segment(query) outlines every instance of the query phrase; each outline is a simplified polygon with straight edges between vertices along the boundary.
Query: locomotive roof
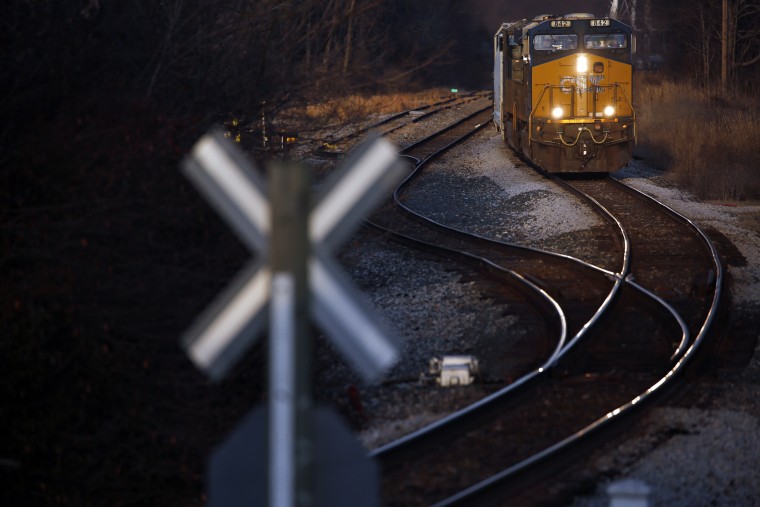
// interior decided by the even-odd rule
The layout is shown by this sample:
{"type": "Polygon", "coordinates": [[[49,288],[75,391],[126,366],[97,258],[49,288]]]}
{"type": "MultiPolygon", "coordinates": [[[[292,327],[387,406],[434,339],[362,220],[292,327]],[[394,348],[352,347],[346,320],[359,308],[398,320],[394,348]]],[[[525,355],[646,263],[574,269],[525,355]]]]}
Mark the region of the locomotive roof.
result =
{"type": "Polygon", "coordinates": [[[567,19],[593,19],[597,17],[594,14],[590,13],[567,13],[569,14],[565,14],[562,18],[567,19]]]}
{"type": "Polygon", "coordinates": [[[532,21],[537,22],[548,20],[565,19],[593,19],[597,17],[593,14],[589,13],[575,12],[577,13],[569,13],[562,16],[554,14],[541,14],[533,17],[532,21]]]}
{"type": "Polygon", "coordinates": [[[539,30],[555,31],[561,33],[607,32],[612,31],[619,33],[632,33],[631,27],[615,19],[607,17],[597,17],[589,13],[572,13],[561,17],[536,21],[524,27],[522,31],[532,33],[539,30]],[[569,25],[565,26],[563,21],[569,22],[569,25]]]}
{"type": "Polygon", "coordinates": [[[613,31],[619,33],[632,33],[631,27],[615,19],[607,17],[597,17],[590,13],[572,13],[562,16],[557,16],[549,14],[542,14],[530,20],[524,19],[516,21],[503,23],[498,32],[504,31],[519,38],[539,30],[561,33],[603,33],[613,31]],[[570,26],[557,26],[559,21],[568,21],[570,26]]]}

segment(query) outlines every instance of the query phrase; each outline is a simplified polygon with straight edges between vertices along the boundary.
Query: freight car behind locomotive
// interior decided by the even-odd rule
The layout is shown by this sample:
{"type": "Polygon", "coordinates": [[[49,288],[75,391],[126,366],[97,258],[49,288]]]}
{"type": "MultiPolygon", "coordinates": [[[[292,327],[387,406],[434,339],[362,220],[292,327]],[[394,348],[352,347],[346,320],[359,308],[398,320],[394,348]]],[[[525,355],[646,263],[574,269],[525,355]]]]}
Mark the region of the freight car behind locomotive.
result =
{"type": "Polygon", "coordinates": [[[636,140],[635,112],[632,102],[632,55],[635,49],[635,39],[630,27],[614,19],[594,17],[590,14],[569,14],[564,16],[542,15],[533,19],[502,24],[494,38],[494,123],[504,139],[515,151],[546,171],[553,173],[614,172],[629,163],[636,140]]]}

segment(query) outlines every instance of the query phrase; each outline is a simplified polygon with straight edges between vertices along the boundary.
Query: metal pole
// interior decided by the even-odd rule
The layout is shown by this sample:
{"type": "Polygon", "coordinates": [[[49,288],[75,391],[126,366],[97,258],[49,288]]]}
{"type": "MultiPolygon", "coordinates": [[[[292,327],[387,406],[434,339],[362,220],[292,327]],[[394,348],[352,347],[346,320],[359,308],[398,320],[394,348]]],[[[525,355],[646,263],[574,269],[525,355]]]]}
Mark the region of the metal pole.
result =
{"type": "Polygon", "coordinates": [[[270,362],[269,459],[269,495],[270,507],[295,507],[294,497],[296,478],[295,450],[296,418],[295,356],[292,352],[295,347],[295,289],[294,277],[288,273],[280,272],[275,275],[271,282],[270,331],[270,362]]]}
{"type": "Polygon", "coordinates": [[[308,287],[307,262],[309,255],[308,223],[310,182],[307,168],[293,164],[278,163],[270,169],[272,227],[269,260],[273,274],[271,307],[269,413],[269,507],[310,507],[314,504],[313,493],[313,440],[309,419],[312,407],[310,388],[310,357],[311,349],[308,321],[308,287]]]}
{"type": "Polygon", "coordinates": [[[261,120],[262,142],[262,147],[265,151],[267,148],[268,141],[266,127],[266,114],[265,110],[266,106],[266,102],[262,100],[261,107],[262,105],[261,116],[261,120]]]}

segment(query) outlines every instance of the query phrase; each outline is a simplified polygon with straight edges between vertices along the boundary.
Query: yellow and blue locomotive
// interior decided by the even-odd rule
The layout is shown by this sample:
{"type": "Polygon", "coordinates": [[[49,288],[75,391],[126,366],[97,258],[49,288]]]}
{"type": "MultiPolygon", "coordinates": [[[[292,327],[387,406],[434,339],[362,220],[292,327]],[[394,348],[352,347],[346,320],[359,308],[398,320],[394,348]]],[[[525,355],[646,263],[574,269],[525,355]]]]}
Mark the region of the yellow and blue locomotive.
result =
{"type": "Polygon", "coordinates": [[[635,40],[631,27],[613,19],[596,17],[590,14],[570,14],[563,16],[543,15],[532,19],[503,24],[494,37],[494,123],[506,142],[516,151],[547,172],[614,172],[629,163],[636,140],[635,113],[632,102],[632,55],[635,50],[635,40]]]}

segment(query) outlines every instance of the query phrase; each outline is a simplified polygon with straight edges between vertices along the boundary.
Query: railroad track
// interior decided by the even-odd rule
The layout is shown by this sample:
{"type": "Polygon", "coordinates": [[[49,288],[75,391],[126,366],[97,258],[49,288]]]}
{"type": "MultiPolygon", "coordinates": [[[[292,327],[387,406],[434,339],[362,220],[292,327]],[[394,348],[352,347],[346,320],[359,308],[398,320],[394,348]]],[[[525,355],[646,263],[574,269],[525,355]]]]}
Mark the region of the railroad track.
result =
{"type": "Polygon", "coordinates": [[[416,241],[429,250],[439,248],[443,255],[454,255],[446,252],[456,252],[458,256],[482,259],[495,269],[507,269],[519,274],[549,294],[563,308],[572,308],[572,312],[566,319],[567,335],[574,340],[584,332],[584,328],[611,299],[611,294],[620,283],[611,278],[612,273],[573,258],[500,242],[466,231],[446,226],[414,211],[404,204],[404,195],[420,176],[426,164],[488,124],[489,111],[481,109],[431,137],[422,140],[401,151],[405,156],[413,158],[416,162],[414,171],[396,190],[393,197],[368,222],[376,228],[404,238],[406,242],[416,241]]]}
{"type": "MultiPolygon", "coordinates": [[[[506,497],[517,504],[526,484],[547,472],[546,461],[559,462],[590,438],[655,397],[669,381],[679,376],[704,341],[720,300],[722,268],[708,239],[689,221],[609,179],[602,182],[572,181],[573,190],[603,215],[610,225],[608,237],[599,241],[611,251],[598,266],[566,256],[503,243],[449,227],[416,213],[404,204],[404,195],[423,171],[426,163],[482,127],[490,114],[481,110],[431,137],[407,147],[403,153],[415,161],[415,169],[395,193],[392,201],[372,217],[370,225],[396,239],[472,265],[481,271],[497,272],[512,294],[523,293],[521,307],[539,308],[537,315],[556,304],[566,327],[553,353],[537,368],[526,370],[518,381],[508,384],[477,403],[370,453],[382,464],[384,505],[412,505],[501,504],[506,497]],[[674,253],[676,238],[681,238],[682,253],[674,253]]],[[[546,350],[546,337],[535,342],[546,350]]]]}
{"type": "Polygon", "coordinates": [[[345,135],[333,138],[327,139],[318,152],[323,156],[339,157],[344,155],[347,149],[359,139],[370,132],[374,132],[387,136],[407,127],[426,121],[437,115],[479,101],[490,101],[490,93],[484,92],[471,92],[457,95],[432,104],[424,105],[417,108],[405,110],[395,114],[345,135]]]}
{"type": "Polygon", "coordinates": [[[624,223],[625,229],[635,247],[629,280],[649,289],[675,308],[688,325],[691,336],[696,336],[706,320],[712,305],[713,289],[719,270],[713,259],[714,255],[708,239],[694,224],[666,206],[612,177],[599,180],[571,180],[564,182],[565,186],[598,203],[624,223]]]}
{"type": "MultiPolygon", "coordinates": [[[[555,502],[561,493],[558,489],[548,490],[544,485],[556,482],[556,478],[545,475],[562,472],[556,467],[563,463],[569,466],[584,457],[585,450],[578,448],[609,427],[622,423],[636,409],[646,405],[680,379],[702,351],[708,332],[716,320],[722,298],[723,271],[715,247],[695,224],[662,204],[612,178],[599,181],[556,181],[617,219],[631,249],[630,272],[615,275],[627,281],[618,305],[611,309],[604,325],[592,334],[593,338],[558,362],[557,370],[565,375],[572,371],[592,370],[601,344],[603,356],[615,354],[608,337],[624,338],[616,347],[627,350],[625,362],[607,363],[618,368],[607,373],[620,380],[638,370],[641,392],[580,431],[521,462],[498,473],[442,501],[436,505],[499,505],[508,497],[512,505],[539,503],[543,500],[555,502]],[[654,340],[652,316],[664,309],[674,317],[681,329],[681,340],[675,347],[665,372],[648,378],[646,374],[657,371],[658,355],[655,348],[663,339],[654,340]],[[650,300],[639,308],[630,297],[636,293],[650,300]],[[641,351],[636,351],[635,334],[651,335],[640,343],[641,351]],[[553,465],[539,470],[535,467],[550,455],[553,465]],[[540,485],[532,490],[529,486],[531,482],[540,485]],[[648,315],[645,310],[648,304],[652,310],[648,315]]],[[[625,386],[635,386],[635,382],[626,382],[625,386]]],[[[594,388],[601,384],[596,379],[594,388]]]]}

